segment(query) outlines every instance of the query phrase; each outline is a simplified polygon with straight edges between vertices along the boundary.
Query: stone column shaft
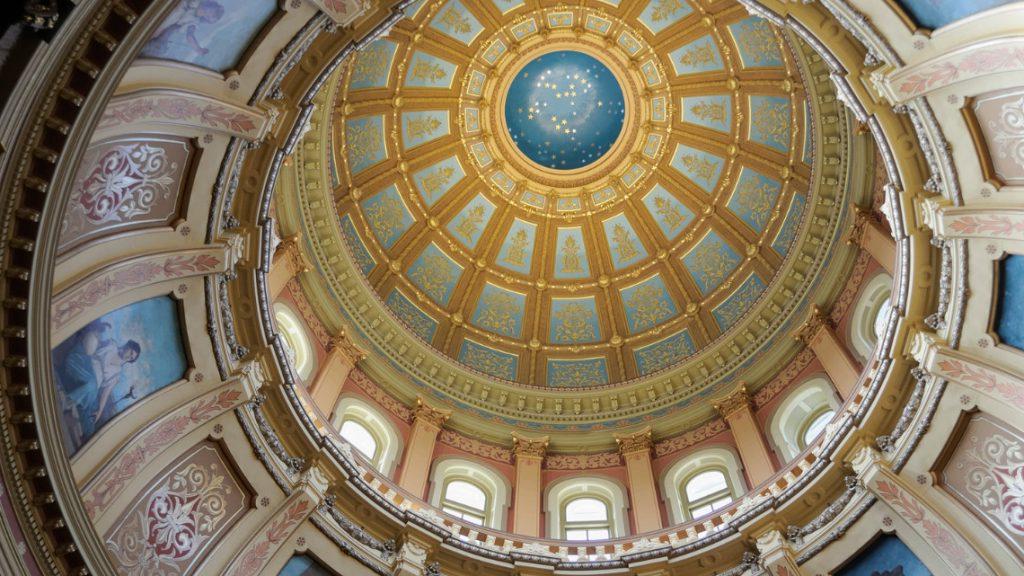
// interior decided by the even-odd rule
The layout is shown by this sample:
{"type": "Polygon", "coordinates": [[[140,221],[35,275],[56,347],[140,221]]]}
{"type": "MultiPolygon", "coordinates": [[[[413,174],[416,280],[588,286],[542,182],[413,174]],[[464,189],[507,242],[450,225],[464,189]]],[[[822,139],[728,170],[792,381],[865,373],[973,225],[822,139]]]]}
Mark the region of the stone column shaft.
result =
{"type": "Polygon", "coordinates": [[[746,388],[742,387],[739,391],[727,397],[714,406],[727,422],[733,435],[744,467],[752,485],[756,486],[771,477],[776,472],[767,443],[754,415],[746,388]]]}
{"type": "Polygon", "coordinates": [[[333,412],[345,383],[349,374],[356,364],[365,355],[348,340],[345,333],[332,339],[326,359],[320,368],[310,387],[310,393],[313,400],[323,414],[329,418],[333,418],[333,412]]]}
{"type": "Polygon", "coordinates": [[[651,460],[652,436],[651,427],[630,435],[616,436],[619,449],[626,466],[629,484],[629,495],[637,530],[639,533],[658,530],[663,528],[656,481],[654,477],[651,460]]]}
{"type": "Polygon", "coordinates": [[[873,257],[890,275],[894,275],[897,253],[895,241],[883,227],[878,218],[864,210],[857,208],[854,226],[849,242],[859,245],[873,257]]]}
{"type": "Polygon", "coordinates": [[[303,272],[308,271],[309,267],[302,255],[298,237],[291,236],[282,240],[275,251],[270,271],[267,278],[267,287],[270,301],[275,300],[291,279],[303,272]]]}
{"type": "Polygon", "coordinates": [[[429,477],[437,436],[444,424],[451,415],[451,411],[431,407],[418,398],[412,430],[404,454],[401,475],[398,481],[399,486],[419,498],[426,498],[425,492],[429,477]]]}
{"type": "Polygon", "coordinates": [[[513,450],[515,458],[514,515],[512,532],[522,535],[540,537],[542,499],[541,472],[549,437],[529,438],[513,433],[513,450]]]}
{"type": "Polygon", "coordinates": [[[821,311],[815,308],[814,312],[795,337],[805,343],[816,355],[841,397],[845,400],[853,393],[859,380],[860,370],[858,363],[852,357],[844,344],[835,333],[830,321],[821,311]]]}

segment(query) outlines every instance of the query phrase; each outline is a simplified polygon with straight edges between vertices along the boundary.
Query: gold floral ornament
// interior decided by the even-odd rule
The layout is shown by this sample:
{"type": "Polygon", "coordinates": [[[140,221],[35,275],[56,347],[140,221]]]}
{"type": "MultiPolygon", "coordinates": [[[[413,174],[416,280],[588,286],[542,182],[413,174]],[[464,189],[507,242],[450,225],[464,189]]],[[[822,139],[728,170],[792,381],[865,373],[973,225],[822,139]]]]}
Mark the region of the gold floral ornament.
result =
{"type": "Polygon", "coordinates": [[[658,195],[654,198],[655,210],[670,231],[675,231],[684,221],[684,217],[679,208],[670,202],[666,197],[658,195]]]}
{"type": "Polygon", "coordinates": [[[520,310],[518,302],[515,296],[506,292],[497,291],[485,294],[479,306],[481,311],[476,321],[479,326],[501,334],[512,336],[518,333],[518,317],[520,310]]]}
{"type": "Polygon", "coordinates": [[[662,290],[657,286],[650,284],[646,284],[638,287],[630,296],[627,305],[633,312],[629,316],[633,331],[643,330],[654,326],[669,318],[674,313],[664,299],[662,290]]]}
{"type": "Polygon", "coordinates": [[[456,230],[467,242],[471,243],[474,237],[477,233],[485,215],[485,206],[481,205],[476,205],[470,209],[468,213],[464,215],[456,226],[456,230]]]}
{"type": "Polygon", "coordinates": [[[552,314],[558,323],[555,330],[556,340],[563,342],[584,342],[594,340],[595,336],[593,326],[589,321],[591,315],[585,306],[574,302],[561,307],[552,314]]]}
{"type": "Polygon", "coordinates": [[[682,155],[681,160],[683,164],[693,175],[710,184],[715,174],[716,164],[706,158],[700,158],[692,154],[682,155]]]}
{"type": "Polygon", "coordinates": [[[429,115],[428,117],[408,118],[406,124],[407,131],[411,140],[416,141],[433,135],[436,130],[442,125],[441,121],[437,118],[429,115]]]}
{"type": "Polygon", "coordinates": [[[458,12],[453,4],[440,18],[438,22],[440,26],[449,32],[456,35],[461,34],[467,34],[472,31],[472,27],[468,18],[458,12]]]}
{"type": "Polygon", "coordinates": [[[427,196],[428,200],[434,200],[434,195],[442,190],[450,181],[454,173],[454,168],[450,166],[442,166],[425,175],[421,180],[421,185],[424,191],[427,196]]]}
{"type": "Polygon", "coordinates": [[[615,244],[615,249],[618,255],[620,262],[625,262],[634,258],[638,255],[638,251],[635,245],[635,241],[629,231],[623,225],[616,223],[613,228],[613,240],[615,244]]]}
{"type": "Polygon", "coordinates": [[[606,377],[602,370],[600,362],[573,362],[569,363],[560,363],[552,365],[547,376],[549,385],[561,387],[574,387],[599,385],[606,383],[606,377]]]}
{"type": "Polygon", "coordinates": [[[444,257],[436,253],[428,253],[424,255],[422,265],[413,270],[410,276],[428,296],[438,302],[444,302],[446,298],[447,288],[454,280],[454,272],[444,257]]]}
{"type": "Polygon", "coordinates": [[[447,72],[438,64],[422,60],[417,60],[411,72],[411,77],[416,80],[426,83],[432,83],[443,79],[447,76],[447,72]]]}
{"type": "Polygon", "coordinates": [[[788,144],[790,125],[788,103],[775,103],[765,100],[760,102],[752,114],[752,123],[765,142],[776,144],[783,147],[788,144]]]}
{"type": "Polygon", "coordinates": [[[582,268],[579,252],[580,248],[574,236],[568,236],[565,241],[561,250],[562,254],[562,262],[561,271],[564,273],[582,273],[582,268]]]}
{"type": "Polygon", "coordinates": [[[384,43],[373,43],[364,50],[359,53],[358,57],[354,58],[351,75],[349,82],[353,84],[368,83],[372,82],[385,67],[387,65],[389,57],[389,49],[384,43]]]}
{"type": "Polygon", "coordinates": [[[679,56],[679,61],[681,65],[689,67],[694,67],[713,64],[715,62],[716,52],[710,41],[698,44],[692,45],[679,56]]]}
{"type": "Polygon", "coordinates": [[[365,123],[356,125],[346,132],[346,142],[349,150],[353,157],[358,158],[368,158],[376,157],[383,148],[383,144],[382,133],[378,125],[372,122],[365,123]]]}
{"type": "Polygon", "coordinates": [[[526,249],[529,242],[529,236],[525,229],[520,229],[512,236],[506,256],[501,261],[511,265],[520,267],[525,265],[526,249]]]}
{"type": "Polygon", "coordinates": [[[774,195],[774,188],[770,183],[757,181],[753,179],[747,179],[740,183],[736,192],[738,206],[747,212],[750,218],[758,228],[763,227],[768,218],[773,205],[774,195]]]}
{"type": "Polygon", "coordinates": [[[383,244],[389,243],[397,232],[402,229],[402,220],[404,212],[400,201],[395,197],[385,194],[378,202],[371,206],[366,212],[367,219],[380,238],[383,244]]]}
{"type": "Polygon", "coordinates": [[[653,22],[659,22],[672,19],[679,11],[684,9],[684,3],[680,0],[655,0],[653,9],[650,16],[653,22]]]}
{"type": "Polygon", "coordinates": [[[690,107],[691,112],[698,118],[707,122],[725,123],[726,117],[726,104],[723,102],[712,102],[702,101],[690,107]]]}

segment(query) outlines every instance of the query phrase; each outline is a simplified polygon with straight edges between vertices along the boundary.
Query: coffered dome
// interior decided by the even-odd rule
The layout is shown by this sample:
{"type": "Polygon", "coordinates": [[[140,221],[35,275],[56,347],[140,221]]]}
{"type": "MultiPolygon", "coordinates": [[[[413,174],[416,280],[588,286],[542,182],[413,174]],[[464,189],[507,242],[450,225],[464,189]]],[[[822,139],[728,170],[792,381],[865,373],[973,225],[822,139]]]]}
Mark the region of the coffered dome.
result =
{"type": "Polygon", "coordinates": [[[788,276],[794,255],[808,238],[807,202],[813,193],[813,143],[802,49],[776,28],[733,4],[712,11],[683,2],[630,2],[614,5],[533,9],[519,2],[453,0],[415,5],[406,20],[345,63],[335,107],[332,156],[340,223],[353,260],[395,319],[419,340],[485,378],[543,387],[599,387],[661,374],[733,334],[749,334],[740,347],[764,343],[796,309],[811,275],[788,276]],[[772,306],[781,289],[789,303],[772,306]]]}

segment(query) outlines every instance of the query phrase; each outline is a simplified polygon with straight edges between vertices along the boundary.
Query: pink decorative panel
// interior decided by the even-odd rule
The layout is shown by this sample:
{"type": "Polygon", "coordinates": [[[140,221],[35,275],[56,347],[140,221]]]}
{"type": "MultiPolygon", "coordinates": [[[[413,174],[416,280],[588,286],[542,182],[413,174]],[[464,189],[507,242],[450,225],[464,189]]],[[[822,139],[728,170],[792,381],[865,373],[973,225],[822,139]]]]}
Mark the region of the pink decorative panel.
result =
{"type": "Polygon", "coordinates": [[[977,413],[970,416],[963,433],[941,471],[941,480],[944,488],[1004,538],[1020,557],[1024,558],[1024,436],[1021,432],[989,414],[977,413]]]}
{"type": "Polygon", "coordinates": [[[74,190],[70,199],[61,228],[59,251],[63,252],[92,239],[122,231],[170,224],[179,214],[182,194],[190,158],[195,153],[192,145],[184,138],[145,136],[103,141],[90,146],[83,159],[74,183],[74,190]]]}
{"type": "Polygon", "coordinates": [[[164,470],[127,510],[107,535],[106,543],[114,565],[120,574],[136,576],[183,576],[191,573],[204,556],[250,507],[252,496],[216,443],[206,441],[196,445],[164,470]]]}
{"type": "Polygon", "coordinates": [[[1024,185],[1024,89],[985,94],[976,99],[974,103],[974,113],[985,140],[995,174],[1003,183],[1013,185],[1024,185]]]}

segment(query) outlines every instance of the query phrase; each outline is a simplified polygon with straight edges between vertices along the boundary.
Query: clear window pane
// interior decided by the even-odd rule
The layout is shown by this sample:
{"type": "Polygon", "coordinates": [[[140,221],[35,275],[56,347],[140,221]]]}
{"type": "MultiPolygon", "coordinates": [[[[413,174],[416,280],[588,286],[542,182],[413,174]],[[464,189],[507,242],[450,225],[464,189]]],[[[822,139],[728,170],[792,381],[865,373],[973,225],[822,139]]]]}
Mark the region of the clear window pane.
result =
{"type": "Polygon", "coordinates": [[[455,480],[448,484],[445,491],[445,499],[465,506],[483,512],[486,506],[486,494],[482,489],[471,483],[459,480],[455,480]]]}
{"type": "Polygon", "coordinates": [[[571,529],[566,531],[566,540],[587,540],[587,530],[581,529],[571,529]]]}
{"type": "Polygon", "coordinates": [[[373,436],[364,426],[353,420],[348,420],[342,423],[340,431],[340,435],[368,459],[373,460],[377,452],[377,443],[373,436]]]}
{"type": "Polygon", "coordinates": [[[831,409],[817,416],[807,428],[804,434],[803,439],[804,446],[808,445],[816,439],[824,430],[835,414],[831,409]]]}
{"type": "Polygon", "coordinates": [[[694,519],[702,517],[713,512],[714,510],[711,504],[708,504],[695,508],[691,511],[691,515],[694,519]]]}
{"type": "Polygon", "coordinates": [[[685,489],[687,500],[691,502],[695,501],[720,491],[729,489],[723,472],[715,470],[710,470],[696,475],[687,483],[685,489]]]}
{"type": "Polygon", "coordinates": [[[714,511],[720,510],[726,507],[733,501],[730,495],[716,500],[711,503],[711,506],[714,511]]]}
{"type": "Polygon", "coordinates": [[[886,298],[880,307],[874,321],[873,330],[876,339],[880,337],[880,335],[886,326],[891,307],[891,298],[886,298]]]}
{"type": "Polygon", "coordinates": [[[604,502],[593,498],[579,498],[568,503],[566,507],[566,522],[596,521],[603,521],[607,520],[608,516],[607,508],[604,502]]]}
{"type": "Polygon", "coordinates": [[[587,531],[588,533],[588,540],[601,540],[608,539],[610,536],[608,529],[592,529],[587,531]]]}

